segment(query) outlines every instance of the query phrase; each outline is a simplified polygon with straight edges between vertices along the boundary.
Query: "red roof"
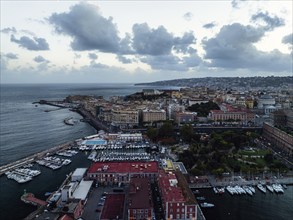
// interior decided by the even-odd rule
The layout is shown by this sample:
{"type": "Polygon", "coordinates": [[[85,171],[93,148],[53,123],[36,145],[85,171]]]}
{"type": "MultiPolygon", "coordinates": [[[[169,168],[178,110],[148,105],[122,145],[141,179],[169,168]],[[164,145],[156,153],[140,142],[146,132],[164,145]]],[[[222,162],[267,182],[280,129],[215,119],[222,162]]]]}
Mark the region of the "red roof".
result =
{"type": "Polygon", "coordinates": [[[131,162],[125,161],[127,162],[96,162],[89,168],[88,173],[157,173],[158,171],[158,164],[156,161],[146,162],[139,162],[135,161],[131,162]]]}
{"type": "Polygon", "coordinates": [[[171,186],[170,181],[171,180],[177,179],[175,174],[173,173],[165,173],[164,171],[160,171],[158,179],[159,183],[159,186],[162,193],[162,197],[165,202],[185,202],[185,199],[182,193],[182,192],[181,188],[176,185],[177,186],[171,186]]]}
{"type": "Polygon", "coordinates": [[[118,219],[123,219],[123,214],[125,198],[125,194],[111,194],[107,195],[105,202],[100,219],[117,219],[118,216],[118,219]]]}
{"type": "Polygon", "coordinates": [[[149,178],[131,178],[130,184],[129,197],[129,209],[152,209],[152,200],[150,184],[149,178]]]}

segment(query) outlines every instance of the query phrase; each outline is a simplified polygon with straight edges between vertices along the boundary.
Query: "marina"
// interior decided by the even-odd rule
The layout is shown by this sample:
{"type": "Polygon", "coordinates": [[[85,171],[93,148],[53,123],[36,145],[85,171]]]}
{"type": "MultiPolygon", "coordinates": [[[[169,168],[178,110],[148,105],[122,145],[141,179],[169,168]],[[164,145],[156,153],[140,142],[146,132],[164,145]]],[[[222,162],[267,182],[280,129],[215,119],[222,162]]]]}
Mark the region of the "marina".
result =
{"type": "Polygon", "coordinates": [[[69,159],[64,159],[56,157],[49,156],[47,157],[46,157],[42,159],[35,161],[40,165],[45,166],[54,170],[58,169],[65,165],[67,165],[71,163],[71,160],[69,159]]]}

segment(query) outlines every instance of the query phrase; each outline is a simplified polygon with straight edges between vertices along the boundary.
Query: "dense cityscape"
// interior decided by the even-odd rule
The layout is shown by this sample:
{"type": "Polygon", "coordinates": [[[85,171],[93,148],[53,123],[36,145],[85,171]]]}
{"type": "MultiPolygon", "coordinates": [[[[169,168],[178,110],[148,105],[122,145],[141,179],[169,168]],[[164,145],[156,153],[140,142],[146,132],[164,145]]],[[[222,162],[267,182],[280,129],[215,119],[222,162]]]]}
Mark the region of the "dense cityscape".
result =
{"type": "MultiPolygon", "coordinates": [[[[215,205],[208,202],[199,194],[202,188],[209,188],[219,195],[226,193],[234,196],[238,194],[254,195],[257,188],[263,193],[272,193],[281,194],[286,193],[287,185],[293,184],[292,175],[293,162],[292,151],[293,141],[292,132],[293,122],[292,99],[292,84],[289,80],[283,87],[257,88],[246,90],[211,88],[200,86],[161,90],[153,88],[145,89],[139,92],[125,96],[113,96],[108,99],[98,96],[73,95],[61,100],[41,100],[34,103],[36,109],[40,105],[49,105],[54,107],[51,111],[66,108],[83,115],[81,120],[90,124],[97,129],[98,133],[56,147],[1,167],[1,173],[21,184],[32,181],[34,177],[41,174],[40,170],[32,169],[34,163],[55,170],[72,163],[70,157],[85,151],[89,152],[88,159],[92,161],[90,167],[79,167],[74,172],[69,174],[57,191],[49,193],[46,201],[35,198],[32,192],[24,192],[21,200],[40,207],[25,219],[173,219],[205,219],[202,209],[210,209],[215,205]]],[[[75,126],[77,122],[74,118],[66,117],[63,122],[69,126],[75,126]]]]}
{"type": "Polygon", "coordinates": [[[293,118],[293,1],[241,0],[208,1],[202,0],[160,0],[108,1],[102,0],[16,1],[0,0],[0,45],[0,219],[9,220],[233,220],[293,220],[293,118]]]}

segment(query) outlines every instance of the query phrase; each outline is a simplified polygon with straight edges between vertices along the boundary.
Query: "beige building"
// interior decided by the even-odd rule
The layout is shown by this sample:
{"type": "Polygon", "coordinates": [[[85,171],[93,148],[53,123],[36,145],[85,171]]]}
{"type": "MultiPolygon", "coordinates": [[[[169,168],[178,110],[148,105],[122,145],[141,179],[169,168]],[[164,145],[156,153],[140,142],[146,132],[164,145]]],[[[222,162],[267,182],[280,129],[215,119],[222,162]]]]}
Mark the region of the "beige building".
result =
{"type": "Polygon", "coordinates": [[[293,136],[275,127],[268,123],[264,123],[263,128],[263,136],[269,140],[272,144],[280,148],[285,151],[291,156],[293,152],[293,136]]]}
{"type": "Polygon", "coordinates": [[[123,109],[117,109],[113,108],[112,111],[112,123],[117,126],[124,127],[131,127],[135,125],[138,125],[139,121],[139,115],[137,110],[123,109]]]}
{"type": "Polygon", "coordinates": [[[166,111],[164,110],[151,110],[147,109],[142,111],[142,118],[144,123],[147,122],[163,121],[166,120],[166,111]]]}

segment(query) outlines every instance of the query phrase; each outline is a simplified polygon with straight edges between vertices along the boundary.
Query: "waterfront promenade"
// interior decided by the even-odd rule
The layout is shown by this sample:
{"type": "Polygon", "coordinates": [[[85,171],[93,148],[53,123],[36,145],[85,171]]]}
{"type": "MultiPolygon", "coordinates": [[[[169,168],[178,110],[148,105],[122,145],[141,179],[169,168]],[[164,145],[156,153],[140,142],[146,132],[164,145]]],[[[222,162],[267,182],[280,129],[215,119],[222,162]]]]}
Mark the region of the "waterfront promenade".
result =
{"type": "Polygon", "coordinates": [[[53,154],[61,150],[65,150],[70,148],[73,146],[74,142],[71,141],[54,147],[43,151],[32,155],[16,161],[2,166],[0,168],[0,176],[4,174],[4,173],[17,168],[33,162],[36,160],[40,159],[51,154],[53,154]]]}

